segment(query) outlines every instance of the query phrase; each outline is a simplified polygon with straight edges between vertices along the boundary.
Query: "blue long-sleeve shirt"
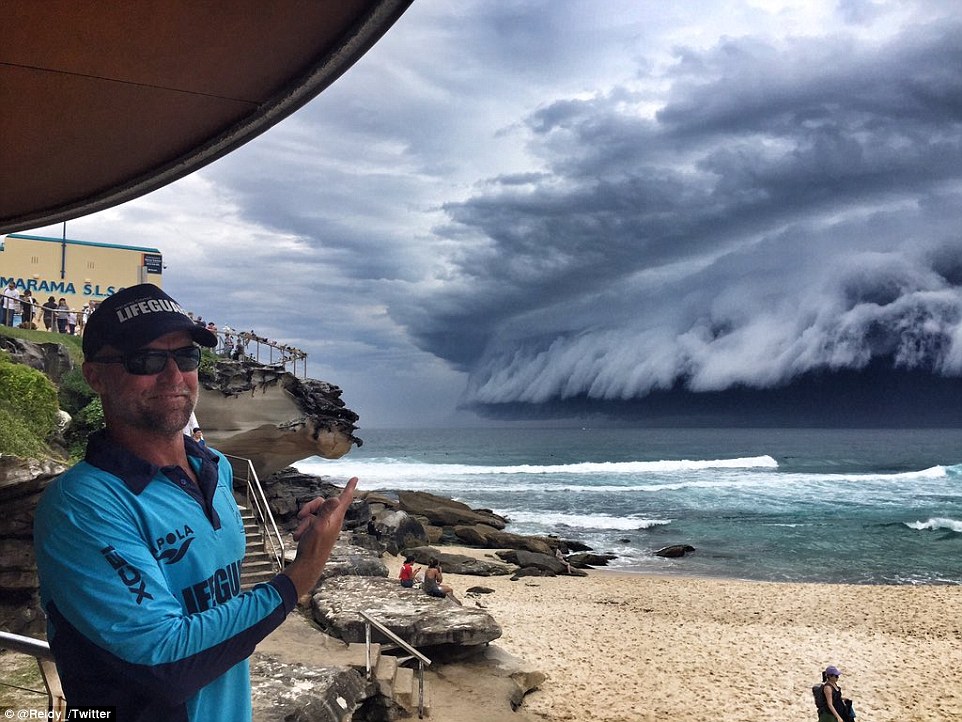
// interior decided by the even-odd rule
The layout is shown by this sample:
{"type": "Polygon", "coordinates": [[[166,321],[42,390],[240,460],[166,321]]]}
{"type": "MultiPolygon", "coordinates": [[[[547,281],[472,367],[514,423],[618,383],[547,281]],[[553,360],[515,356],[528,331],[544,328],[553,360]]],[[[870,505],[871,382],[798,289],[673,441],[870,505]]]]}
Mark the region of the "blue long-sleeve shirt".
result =
{"type": "Polygon", "coordinates": [[[224,457],[184,436],[188,459],[199,481],[199,489],[178,468],[160,468],[134,456],[101,433],[91,436],[85,459],[59,477],[46,490],[35,513],[34,534],[42,605],[47,614],[48,640],[55,657],[68,706],[116,706],[120,720],[193,720],[236,722],[252,717],[248,658],[257,643],[279,625],[296,604],[296,590],[285,574],[242,594],[239,588],[245,543],[242,521],[232,494],[231,467],[224,457]]]}

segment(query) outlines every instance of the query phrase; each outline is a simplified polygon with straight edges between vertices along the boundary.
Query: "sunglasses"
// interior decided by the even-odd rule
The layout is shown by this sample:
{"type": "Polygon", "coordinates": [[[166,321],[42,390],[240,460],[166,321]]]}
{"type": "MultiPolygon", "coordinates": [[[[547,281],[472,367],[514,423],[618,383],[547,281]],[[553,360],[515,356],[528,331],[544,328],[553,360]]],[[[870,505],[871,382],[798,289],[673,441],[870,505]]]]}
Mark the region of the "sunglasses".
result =
{"type": "Polygon", "coordinates": [[[178,369],[182,372],[188,372],[196,370],[199,366],[201,355],[201,349],[197,346],[192,345],[168,351],[157,349],[142,349],[133,351],[117,356],[110,356],[91,359],[96,363],[122,363],[126,371],[133,375],[143,376],[160,374],[166,367],[169,358],[173,358],[178,369]]]}

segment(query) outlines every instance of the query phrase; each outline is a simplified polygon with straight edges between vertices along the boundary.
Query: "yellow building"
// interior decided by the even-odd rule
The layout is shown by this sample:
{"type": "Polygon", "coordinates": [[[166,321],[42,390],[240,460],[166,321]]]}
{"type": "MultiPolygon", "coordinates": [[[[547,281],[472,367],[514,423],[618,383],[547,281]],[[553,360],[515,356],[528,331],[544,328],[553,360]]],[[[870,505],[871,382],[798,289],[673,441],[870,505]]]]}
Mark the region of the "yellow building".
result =
{"type": "Polygon", "coordinates": [[[155,248],[116,245],[19,234],[10,234],[0,239],[0,289],[13,280],[21,291],[30,290],[37,302],[42,303],[49,297],[64,298],[71,309],[79,309],[89,301],[99,302],[122,288],[146,282],[162,286],[162,254],[155,248]]]}

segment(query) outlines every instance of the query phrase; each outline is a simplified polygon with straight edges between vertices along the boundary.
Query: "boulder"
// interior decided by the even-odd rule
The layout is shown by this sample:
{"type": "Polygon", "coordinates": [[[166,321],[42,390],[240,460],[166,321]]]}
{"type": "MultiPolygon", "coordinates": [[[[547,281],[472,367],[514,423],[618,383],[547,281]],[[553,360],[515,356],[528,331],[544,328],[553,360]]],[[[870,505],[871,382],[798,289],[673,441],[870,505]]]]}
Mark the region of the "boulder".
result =
{"type": "Polygon", "coordinates": [[[578,568],[590,568],[600,566],[607,566],[608,562],[617,558],[617,555],[608,553],[600,554],[585,552],[578,552],[565,557],[571,566],[578,568]]]}
{"type": "Polygon", "coordinates": [[[553,577],[558,575],[554,572],[533,567],[527,567],[525,568],[517,569],[510,579],[512,581],[516,581],[523,577],[533,576],[538,577],[553,577]]]}
{"type": "Polygon", "coordinates": [[[375,515],[376,522],[381,534],[381,540],[385,545],[388,553],[395,555],[410,547],[419,547],[428,544],[428,535],[423,524],[406,512],[398,510],[385,511],[375,515]]]}
{"type": "Polygon", "coordinates": [[[466,504],[425,492],[417,491],[398,491],[398,502],[399,508],[411,514],[425,517],[432,524],[438,526],[446,526],[486,524],[497,529],[504,529],[506,525],[506,519],[486,510],[473,510],[466,504]]]}
{"type": "Polygon", "coordinates": [[[12,362],[26,365],[43,373],[51,379],[55,384],[59,385],[65,375],[75,367],[68,351],[62,344],[49,342],[37,343],[4,335],[0,337],[0,349],[7,351],[12,362]]]}
{"type": "Polygon", "coordinates": [[[575,540],[560,540],[563,550],[567,553],[591,551],[593,549],[588,545],[582,542],[575,540]]]}
{"type": "Polygon", "coordinates": [[[441,552],[436,548],[428,546],[405,549],[404,554],[413,557],[417,563],[427,566],[431,558],[437,558],[441,564],[444,573],[483,576],[497,576],[511,574],[511,568],[498,562],[479,559],[465,555],[441,552]]]}
{"type": "MultiPolygon", "coordinates": [[[[368,502],[372,509],[379,505],[385,509],[397,509],[398,503],[396,498],[393,498],[380,491],[370,491],[360,490],[356,492],[356,498],[361,498],[368,502]]],[[[380,512],[381,508],[376,511],[380,512]]]]}
{"type": "Polygon", "coordinates": [[[460,542],[474,547],[498,549],[519,549],[546,554],[553,554],[553,549],[547,538],[521,535],[500,530],[486,524],[476,524],[471,526],[461,525],[453,527],[453,532],[460,542]]]}
{"type": "Polygon", "coordinates": [[[567,568],[565,564],[552,555],[537,553],[520,550],[497,551],[497,556],[506,561],[522,568],[532,568],[550,572],[553,574],[566,574],[567,568]]]}
{"type": "Polygon", "coordinates": [[[553,548],[545,538],[521,535],[503,531],[496,530],[487,536],[490,544],[493,544],[493,548],[524,550],[530,552],[549,555],[553,555],[553,548]]]}
{"type": "Polygon", "coordinates": [[[510,702],[512,709],[516,711],[521,705],[525,696],[530,692],[538,689],[542,685],[546,679],[546,675],[539,671],[530,670],[526,671],[516,671],[511,674],[511,679],[516,683],[516,688],[511,698],[510,702]]]}
{"type": "Polygon", "coordinates": [[[268,655],[256,654],[251,659],[251,675],[253,718],[261,722],[341,722],[352,718],[352,714],[369,696],[369,685],[361,673],[348,667],[317,668],[280,661],[268,655]]]}
{"type": "Polygon", "coordinates": [[[672,558],[677,558],[685,556],[688,553],[696,551],[693,546],[685,544],[677,544],[664,547],[654,552],[654,555],[661,557],[672,558]]]}
{"type": "MultiPolygon", "coordinates": [[[[313,618],[326,633],[348,642],[362,642],[365,638],[365,623],[358,610],[363,610],[404,640],[418,649],[440,645],[478,645],[487,643],[500,637],[503,631],[491,616],[479,608],[461,606],[447,598],[435,598],[418,589],[401,587],[395,580],[371,577],[352,577],[344,576],[326,580],[314,594],[311,602],[313,618]]],[[[381,636],[376,629],[372,629],[372,639],[379,640],[381,636]]]]}

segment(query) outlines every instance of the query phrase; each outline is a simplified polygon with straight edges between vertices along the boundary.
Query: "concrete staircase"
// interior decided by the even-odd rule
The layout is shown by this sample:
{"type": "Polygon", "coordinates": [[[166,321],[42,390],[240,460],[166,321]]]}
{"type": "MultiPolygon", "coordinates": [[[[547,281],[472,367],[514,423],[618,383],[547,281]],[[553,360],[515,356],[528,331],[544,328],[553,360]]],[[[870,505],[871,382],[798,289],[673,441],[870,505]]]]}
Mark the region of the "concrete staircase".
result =
{"type": "Polygon", "coordinates": [[[241,589],[246,590],[257,584],[269,581],[280,571],[275,566],[273,559],[267,552],[263,532],[251,510],[242,506],[240,510],[246,537],[246,546],[245,557],[241,577],[241,589]]]}
{"type": "MultiPolygon", "coordinates": [[[[382,701],[385,719],[394,719],[418,716],[419,684],[416,670],[401,665],[408,657],[401,658],[381,653],[381,644],[371,643],[371,655],[373,670],[373,681],[376,685],[382,701]]],[[[241,577],[241,588],[245,590],[271,579],[278,573],[273,558],[267,551],[263,531],[251,510],[239,504],[246,537],[246,552],[241,577]]],[[[335,666],[349,666],[365,676],[367,665],[364,643],[350,643],[340,651],[326,650],[326,663],[335,666]]],[[[430,709],[427,686],[425,681],[422,717],[429,717],[430,709]]]]}
{"type": "MultiPolygon", "coordinates": [[[[297,609],[270,635],[257,646],[256,652],[290,664],[302,664],[308,667],[350,667],[363,677],[366,676],[365,644],[361,643],[347,643],[319,632],[313,621],[297,609]]],[[[368,719],[386,720],[417,719],[418,693],[417,671],[400,665],[405,661],[383,651],[390,648],[375,643],[371,645],[373,673],[369,682],[370,706],[368,719]]],[[[424,717],[429,717],[432,708],[428,692],[429,677],[438,679],[434,673],[426,671],[424,717]]]]}
{"type": "MultiPolygon", "coordinates": [[[[381,653],[381,645],[372,642],[371,654],[374,671],[373,678],[387,710],[394,710],[398,715],[387,715],[391,719],[399,717],[414,717],[418,716],[419,684],[416,669],[401,666],[402,660],[394,656],[381,653]]],[[[365,643],[352,643],[347,645],[348,658],[346,665],[358,670],[362,674],[366,674],[365,643]]],[[[423,717],[430,717],[430,705],[427,684],[425,680],[423,707],[423,717]]]]}

